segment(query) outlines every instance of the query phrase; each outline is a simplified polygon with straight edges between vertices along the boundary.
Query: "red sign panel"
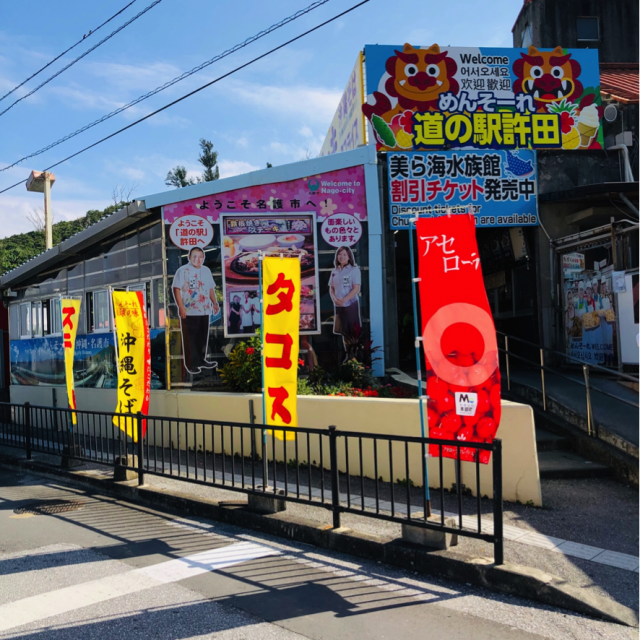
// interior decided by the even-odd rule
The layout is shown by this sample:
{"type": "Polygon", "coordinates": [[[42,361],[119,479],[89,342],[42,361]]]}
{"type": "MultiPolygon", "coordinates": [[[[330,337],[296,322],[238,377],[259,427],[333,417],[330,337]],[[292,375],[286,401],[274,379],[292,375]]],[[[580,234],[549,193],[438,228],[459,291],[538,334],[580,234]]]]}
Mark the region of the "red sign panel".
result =
{"type": "MultiPolygon", "coordinates": [[[[464,442],[491,442],[495,436],[500,420],[501,409],[500,380],[496,335],[484,285],[475,233],[475,220],[471,215],[453,215],[417,221],[422,328],[426,365],[429,437],[455,439],[464,442]]],[[[475,450],[468,447],[461,447],[461,460],[475,461],[475,450]]],[[[457,447],[443,447],[443,457],[457,458],[457,447]]],[[[480,462],[487,464],[491,455],[488,451],[480,451],[480,462]]],[[[429,450],[432,455],[438,455],[438,446],[432,445],[429,450]]]]}

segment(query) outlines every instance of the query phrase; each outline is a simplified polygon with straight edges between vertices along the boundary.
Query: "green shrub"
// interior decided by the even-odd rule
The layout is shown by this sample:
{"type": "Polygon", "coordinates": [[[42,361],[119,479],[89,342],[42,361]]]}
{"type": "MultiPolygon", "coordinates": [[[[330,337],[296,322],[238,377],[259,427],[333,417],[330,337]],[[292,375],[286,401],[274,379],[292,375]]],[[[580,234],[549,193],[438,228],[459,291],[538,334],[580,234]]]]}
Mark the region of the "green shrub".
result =
{"type": "Polygon", "coordinates": [[[260,393],[262,388],[261,353],[261,337],[258,329],[255,336],[236,345],[229,355],[229,361],[220,370],[221,377],[225,385],[234,392],[260,393]]]}

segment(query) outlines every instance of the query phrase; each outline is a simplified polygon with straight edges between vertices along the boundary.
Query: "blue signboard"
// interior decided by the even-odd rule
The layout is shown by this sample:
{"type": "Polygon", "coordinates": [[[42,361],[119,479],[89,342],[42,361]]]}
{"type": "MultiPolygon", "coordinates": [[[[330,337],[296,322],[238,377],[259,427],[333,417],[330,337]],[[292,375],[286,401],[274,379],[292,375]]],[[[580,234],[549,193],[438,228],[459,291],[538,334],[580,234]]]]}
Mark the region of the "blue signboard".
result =
{"type": "Polygon", "coordinates": [[[539,222],[537,210],[536,159],[535,151],[527,149],[514,150],[455,150],[426,152],[388,152],[387,158],[390,222],[391,229],[409,229],[411,217],[436,217],[442,215],[468,213],[470,204],[478,227],[537,226],[539,222]]]}
{"type": "MultiPolygon", "coordinates": [[[[18,340],[11,340],[10,345],[11,385],[65,385],[64,358],[61,336],[53,336],[18,340]]],[[[74,355],[74,378],[76,387],[105,388],[116,388],[117,374],[113,332],[77,336],[74,355]]],[[[151,389],[164,388],[165,370],[165,338],[163,329],[150,329],[151,349],[151,389]]]]}

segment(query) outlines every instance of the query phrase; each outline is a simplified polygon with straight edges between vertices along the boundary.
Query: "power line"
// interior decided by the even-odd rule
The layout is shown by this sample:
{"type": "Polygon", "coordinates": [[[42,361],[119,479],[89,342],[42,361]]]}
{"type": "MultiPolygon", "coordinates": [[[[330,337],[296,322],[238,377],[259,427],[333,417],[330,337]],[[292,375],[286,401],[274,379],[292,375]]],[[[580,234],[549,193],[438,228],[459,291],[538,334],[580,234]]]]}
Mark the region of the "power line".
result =
{"type": "Polygon", "coordinates": [[[47,84],[97,48],[110,39],[129,25],[147,12],[163,0],[155,0],[142,11],[121,26],[95,45],[72,61],[66,66],[57,72],[28,93],[21,97],[0,113],[0,117],[4,114],[21,101],[32,95],[41,88],[47,84]]]}
{"type": "Polygon", "coordinates": [[[108,23],[123,12],[138,0],[133,0],[117,12],[96,28],[90,30],[88,34],[83,35],[83,38],[64,51],[26,79],[0,98],[0,102],[3,100],[47,68],[63,56],[73,49],[108,23]]]}
{"type": "Polygon", "coordinates": [[[35,152],[25,156],[14,162],[0,169],[0,173],[9,169],[28,159],[38,156],[45,152],[124,111],[186,78],[241,49],[300,17],[325,4],[331,0],[317,0],[306,8],[301,10],[229,49],[209,60],[178,76],[162,85],[90,123],[35,152]]]}
{"type": "MultiPolygon", "coordinates": [[[[175,105],[207,88],[247,67],[281,49],[331,23],[369,2],[371,0],[363,0],[357,4],[297,36],[277,46],[211,81],[188,93],[149,114],[109,135],[74,153],[46,168],[44,171],[48,171],[98,145],[106,141],[175,105]]],[[[26,180],[22,180],[7,188],[0,190],[1,194],[26,182],[26,180]]]]}

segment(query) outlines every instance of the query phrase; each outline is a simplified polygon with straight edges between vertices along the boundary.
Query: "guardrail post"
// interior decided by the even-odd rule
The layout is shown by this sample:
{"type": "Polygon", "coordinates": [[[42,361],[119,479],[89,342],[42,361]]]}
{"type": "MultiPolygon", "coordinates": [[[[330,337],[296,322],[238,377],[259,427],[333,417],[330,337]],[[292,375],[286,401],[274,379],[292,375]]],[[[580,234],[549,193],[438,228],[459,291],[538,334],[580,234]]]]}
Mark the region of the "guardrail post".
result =
{"type": "Polygon", "coordinates": [[[509,357],[508,340],[508,336],[504,335],[505,343],[505,359],[506,363],[507,381],[507,388],[509,392],[510,390],[510,374],[509,357]]]}
{"type": "Polygon", "coordinates": [[[493,499],[494,541],[494,563],[501,566],[504,562],[503,514],[502,464],[502,444],[501,439],[493,439],[493,499]]]}
{"type": "Polygon", "coordinates": [[[583,367],[583,371],[584,375],[586,392],[587,412],[587,417],[588,435],[591,436],[593,428],[592,421],[591,398],[590,394],[589,371],[589,365],[584,363],[583,367]]]}
{"type": "Polygon", "coordinates": [[[137,459],[138,481],[138,487],[144,484],[143,455],[143,417],[141,412],[139,410],[136,417],[137,441],[137,459]]]}
{"type": "Polygon", "coordinates": [[[24,407],[25,417],[24,415],[25,425],[25,442],[26,456],[28,460],[32,460],[32,453],[31,430],[31,411],[29,402],[25,402],[24,407]]]}
{"type": "Polygon", "coordinates": [[[541,377],[542,388],[543,404],[543,408],[546,412],[546,392],[545,383],[544,360],[544,353],[543,348],[540,348],[540,355],[541,377]]]}
{"type": "Polygon", "coordinates": [[[339,477],[337,457],[337,443],[336,426],[332,425],[329,428],[329,439],[331,475],[332,493],[333,525],[334,530],[341,527],[340,518],[339,483],[339,477]]]}

